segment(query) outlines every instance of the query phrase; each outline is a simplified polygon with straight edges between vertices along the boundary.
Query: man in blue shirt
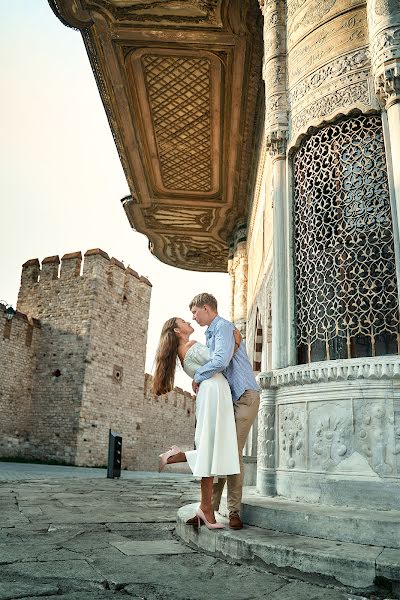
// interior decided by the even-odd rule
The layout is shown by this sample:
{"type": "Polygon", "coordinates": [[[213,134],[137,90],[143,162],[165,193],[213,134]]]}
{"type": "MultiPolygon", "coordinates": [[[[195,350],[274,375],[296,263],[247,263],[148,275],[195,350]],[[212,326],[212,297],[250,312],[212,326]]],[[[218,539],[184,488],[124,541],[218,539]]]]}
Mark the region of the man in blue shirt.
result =
{"type": "MultiPolygon", "coordinates": [[[[206,345],[212,352],[212,357],[210,361],[197,370],[192,385],[196,393],[201,382],[219,372],[223,373],[227,379],[231,389],[235,417],[240,465],[240,474],[227,476],[227,504],[229,512],[229,526],[233,529],[241,529],[243,525],[239,514],[241,505],[243,481],[243,449],[251,427],[258,413],[259,401],[259,387],[255,379],[251,365],[243,341],[235,353],[234,325],[218,315],[216,298],[210,294],[203,293],[196,296],[190,303],[190,308],[194,320],[201,326],[207,326],[206,335],[206,345]]],[[[218,511],[226,478],[218,478],[218,482],[213,484],[213,509],[218,511]]],[[[189,519],[188,523],[195,524],[194,519],[189,519]]]]}

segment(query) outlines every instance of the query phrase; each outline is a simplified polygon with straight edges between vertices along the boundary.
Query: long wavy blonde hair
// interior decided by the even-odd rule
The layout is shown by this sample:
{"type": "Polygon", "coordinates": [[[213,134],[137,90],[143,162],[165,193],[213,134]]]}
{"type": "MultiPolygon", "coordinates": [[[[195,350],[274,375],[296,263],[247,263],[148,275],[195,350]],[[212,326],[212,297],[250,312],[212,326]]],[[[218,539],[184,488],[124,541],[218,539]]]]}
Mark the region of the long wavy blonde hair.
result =
{"type": "Polygon", "coordinates": [[[175,332],[177,318],[173,317],[165,322],[162,329],[156,353],[155,362],[155,368],[152,387],[155,394],[159,395],[167,393],[173,389],[174,379],[177,361],[179,340],[175,332]]]}

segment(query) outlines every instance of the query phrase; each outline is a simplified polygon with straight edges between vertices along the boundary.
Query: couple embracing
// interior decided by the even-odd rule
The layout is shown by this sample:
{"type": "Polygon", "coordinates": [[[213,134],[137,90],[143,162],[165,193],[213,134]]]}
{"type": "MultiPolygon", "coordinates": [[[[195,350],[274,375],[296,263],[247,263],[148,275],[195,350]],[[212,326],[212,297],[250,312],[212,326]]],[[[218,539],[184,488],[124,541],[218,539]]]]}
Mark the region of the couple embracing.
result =
{"type": "Polygon", "coordinates": [[[176,364],[179,357],[184,370],[193,380],[192,384],[196,397],[196,413],[195,450],[183,452],[175,445],[170,450],[160,455],[159,471],[167,464],[187,462],[194,476],[201,478],[201,502],[195,516],[186,522],[194,527],[203,523],[210,529],[220,529],[224,526],[216,521],[214,511],[218,511],[224,486],[227,480],[228,497],[229,525],[232,529],[241,529],[243,525],[240,516],[243,481],[243,463],[242,452],[250,429],[258,413],[259,401],[259,388],[239,332],[233,324],[218,315],[216,299],[211,294],[203,293],[196,296],[189,306],[195,321],[201,326],[206,326],[206,345],[189,339],[194,330],[190,323],[178,317],[169,319],[163,326],[155,360],[154,391],[158,394],[168,393],[173,387],[176,364]]]}

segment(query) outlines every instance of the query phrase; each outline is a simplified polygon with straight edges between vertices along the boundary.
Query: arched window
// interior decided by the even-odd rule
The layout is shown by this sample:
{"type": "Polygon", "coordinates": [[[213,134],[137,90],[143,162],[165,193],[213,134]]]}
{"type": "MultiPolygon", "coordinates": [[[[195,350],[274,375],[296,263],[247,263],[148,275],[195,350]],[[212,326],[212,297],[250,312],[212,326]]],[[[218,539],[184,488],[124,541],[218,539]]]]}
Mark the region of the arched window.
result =
{"type": "Polygon", "coordinates": [[[399,317],[394,245],[384,142],[381,116],[360,116],[345,119],[323,128],[308,138],[296,153],[294,160],[295,194],[294,199],[295,290],[298,363],[304,363],[323,360],[392,354],[398,353],[399,317]]]}

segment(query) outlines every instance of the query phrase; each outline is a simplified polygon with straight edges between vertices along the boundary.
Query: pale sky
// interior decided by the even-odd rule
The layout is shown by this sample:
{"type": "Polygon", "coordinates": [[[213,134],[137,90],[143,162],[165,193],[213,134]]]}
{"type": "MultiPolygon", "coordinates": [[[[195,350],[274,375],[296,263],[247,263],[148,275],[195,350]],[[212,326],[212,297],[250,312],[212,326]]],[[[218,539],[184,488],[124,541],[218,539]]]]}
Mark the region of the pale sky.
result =
{"type": "MultiPolygon", "coordinates": [[[[229,278],[227,274],[202,273],[186,271],[167,266],[151,255],[147,248],[147,238],[131,230],[120,201],[129,191],[108,124],[80,33],[62,25],[50,9],[46,0],[0,0],[0,63],[1,83],[0,106],[0,193],[1,202],[0,271],[0,299],[15,307],[22,263],[29,259],[78,251],[99,247],[147,277],[153,283],[150,316],[146,371],[151,372],[155,348],[163,322],[173,315],[189,319],[188,301],[197,293],[208,290],[218,298],[220,314],[229,318],[229,278]]],[[[190,389],[190,379],[178,372],[176,384],[190,389]]],[[[197,325],[193,338],[202,341],[203,332],[197,325]]]]}

